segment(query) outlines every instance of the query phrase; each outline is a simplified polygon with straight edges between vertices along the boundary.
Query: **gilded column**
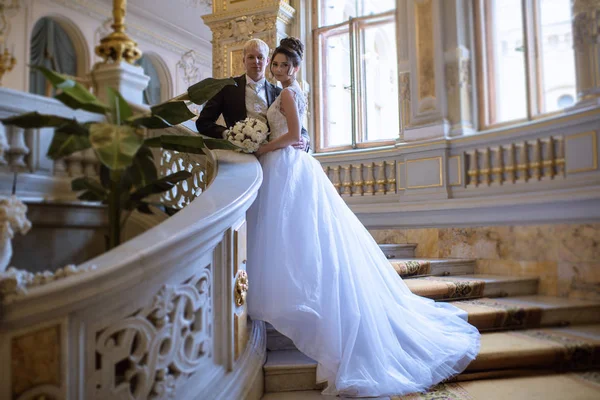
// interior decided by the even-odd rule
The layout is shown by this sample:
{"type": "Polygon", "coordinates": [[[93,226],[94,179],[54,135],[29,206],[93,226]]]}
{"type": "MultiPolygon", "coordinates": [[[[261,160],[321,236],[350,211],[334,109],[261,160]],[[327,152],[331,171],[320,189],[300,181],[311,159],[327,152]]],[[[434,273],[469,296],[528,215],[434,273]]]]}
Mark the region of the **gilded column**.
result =
{"type": "Polygon", "coordinates": [[[243,46],[246,41],[253,38],[258,38],[266,42],[271,50],[275,48],[280,39],[290,35],[291,23],[296,11],[289,5],[289,1],[281,0],[225,0],[221,1],[213,1],[213,13],[202,17],[205,23],[211,30],[213,34],[213,77],[218,78],[241,75],[244,71],[243,62],[243,46]]]}
{"type": "Polygon", "coordinates": [[[575,60],[577,83],[578,105],[583,106],[600,104],[600,0],[572,0],[572,8],[573,38],[575,54],[575,60]]]}

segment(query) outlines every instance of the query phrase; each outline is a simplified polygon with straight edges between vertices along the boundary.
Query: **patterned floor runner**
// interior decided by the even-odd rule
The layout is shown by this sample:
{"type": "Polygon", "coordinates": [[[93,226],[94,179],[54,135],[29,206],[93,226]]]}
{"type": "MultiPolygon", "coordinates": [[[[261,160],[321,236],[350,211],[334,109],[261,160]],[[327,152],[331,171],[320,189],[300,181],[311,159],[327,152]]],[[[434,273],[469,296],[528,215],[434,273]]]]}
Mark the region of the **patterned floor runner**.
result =
{"type": "Polygon", "coordinates": [[[404,260],[406,261],[391,260],[390,262],[393,267],[400,276],[404,278],[409,276],[426,275],[431,273],[431,264],[429,261],[417,260],[404,260]]]}
{"type": "Polygon", "coordinates": [[[468,312],[469,316],[468,318],[469,322],[477,327],[480,331],[484,331],[506,329],[526,329],[537,328],[540,326],[542,315],[542,309],[525,302],[521,303],[515,302],[504,302],[491,298],[481,298],[477,299],[465,300],[453,303],[456,306],[468,312]]]}
{"type": "Polygon", "coordinates": [[[426,393],[409,395],[400,397],[392,397],[392,400],[529,400],[533,399],[546,400],[595,400],[600,399],[600,371],[589,371],[591,372],[513,378],[466,382],[441,384],[426,393]]]}
{"type": "Polygon", "coordinates": [[[485,286],[485,281],[473,279],[459,279],[451,277],[426,277],[407,280],[405,282],[411,290],[415,294],[437,300],[465,299],[482,297],[485,286]]]}

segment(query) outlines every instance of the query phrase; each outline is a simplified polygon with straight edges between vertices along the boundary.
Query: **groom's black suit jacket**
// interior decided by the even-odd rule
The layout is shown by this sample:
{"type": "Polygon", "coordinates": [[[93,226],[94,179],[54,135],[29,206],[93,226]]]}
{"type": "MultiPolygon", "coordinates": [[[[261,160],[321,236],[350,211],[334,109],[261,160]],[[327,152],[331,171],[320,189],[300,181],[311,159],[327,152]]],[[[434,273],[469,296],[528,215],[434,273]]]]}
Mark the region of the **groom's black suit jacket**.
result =
{"type": "MultiPolygon", "coordinates": [[[[246,118],[247,114],[245,101],[246,87],[246,74],[233,78],[237,84],[237,86],[230,85],[226,86],[216,95],[206,103],[200,114],[196,122],[197,129],[201,134],[215,138],[223,138],[222,135],[226,128],[215,123],[222,113],[227,127],[231,127],[237,122],[246,118]]],[[[282,89],[277,87],[265,80],[264,88],[266,95],[267,105],[270,106],[280,93],[282,89]]],[[[308,135],[306,130],[302,127],[302,134],[308,140],[308,135]]]]}

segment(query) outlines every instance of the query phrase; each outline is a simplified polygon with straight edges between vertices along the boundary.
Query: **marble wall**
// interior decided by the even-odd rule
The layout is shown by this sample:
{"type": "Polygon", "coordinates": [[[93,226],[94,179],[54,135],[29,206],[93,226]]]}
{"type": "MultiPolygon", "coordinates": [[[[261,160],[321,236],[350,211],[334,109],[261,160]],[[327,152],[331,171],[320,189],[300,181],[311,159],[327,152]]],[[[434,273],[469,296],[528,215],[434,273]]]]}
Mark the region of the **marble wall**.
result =
{"type": "Polygon", "coordinates": [[[378,243],[417,243],[416,256],[426,258],[477,258],[476,273],[518,276],[540,276],[540,294],[575,298],[600,299],[600,223],[595,224],[573,224],[498,226],[463,228],[446,228],[375,230],[370,231],[378,243]]]}

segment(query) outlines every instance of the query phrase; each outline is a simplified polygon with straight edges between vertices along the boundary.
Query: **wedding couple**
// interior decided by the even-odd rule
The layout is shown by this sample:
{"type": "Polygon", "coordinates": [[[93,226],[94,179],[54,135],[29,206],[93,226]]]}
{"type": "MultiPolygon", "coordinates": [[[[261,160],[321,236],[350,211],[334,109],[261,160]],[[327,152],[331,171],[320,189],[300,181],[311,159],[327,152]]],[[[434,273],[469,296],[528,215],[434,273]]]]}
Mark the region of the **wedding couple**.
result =
{"type": "Polygon", "coordinates": [[[295,78],[302,59],[304,47],[298,39],[285,38],[273,52],[270,70],[283,87],[281,92],[263,78],[269,60],[267,44],[257,39],[249,40],[244,49],[245,75],[237,78],[238,87],[226,87],[206,105],[197,122],[198,132],[219,138],[224,129],[214,123],[222,113],[228,126],[248,116],[267,120],[270,128],[269,142],[256,152],[263,169],[263,182],[255,202],[248,212],[248,273],[251,284],[248,296],[249,313],[253,319],[266,321],[292,340],[300,351],[317,361],[317,380],[328,384],[323,394],[350,397],[380,397],[420,392],[464,370],[478,353],[480,336],[476,328],[466,322],[466,312],[446,303],[438,303],[412,294],[365,228],[343,201],[317,161],[303,149],[308,141],[302,134],[301,122],[306,112],[306,100],[295,78]]]}

